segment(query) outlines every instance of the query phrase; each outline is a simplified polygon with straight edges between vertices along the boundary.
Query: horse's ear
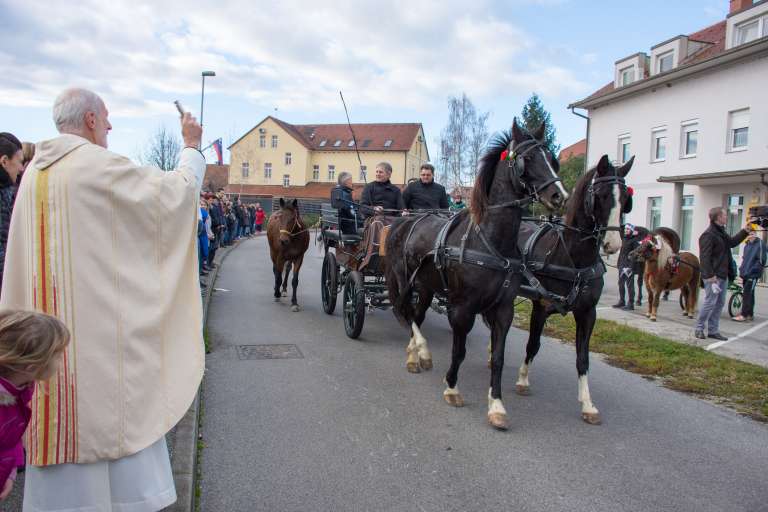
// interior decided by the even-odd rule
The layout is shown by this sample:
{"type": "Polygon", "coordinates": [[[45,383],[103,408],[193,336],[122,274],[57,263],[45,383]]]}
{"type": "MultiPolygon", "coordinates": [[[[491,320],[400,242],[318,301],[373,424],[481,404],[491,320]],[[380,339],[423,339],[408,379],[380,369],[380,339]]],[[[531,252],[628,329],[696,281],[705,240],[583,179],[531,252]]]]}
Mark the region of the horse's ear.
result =
{"type": "Polygon", "coordinates": [[[620,177],[624,178],[628,174],[632,167],[635,158],[634,154],[626,163],[617,169],[617,173],[620,177]]]}
{"type": "Polygon", "coordinates": [[[284,198],[281,197],[279,200],[279,202],[280,208],[284,208],[286,203],[285,202],[284,198]]]}
{"type": "Polygon", "coordinates": [[[522,127],[518,124],[516,116],[513,121],[512,128],[512,132],[513,140],[517,142],[521,142],[521,141],[525,140],[525,133],[522,127]]]}
{"type": "Polygon", "coordinates": [[[611,165],[609,160],[608,155],[604,154],[599,161],[597,165],[597,174],[602,176],[609,170],[611,165]]]}
{"type": "Polygon", "coordinates": [[[297,199],[293,199],[292,204],[293,208],[298,208],[298,203],[297,199]]]}
{"type": "Polygon", "coordinates": [[[532,136],[538,141],[543,141],[546,131],[546,126],[545,122],[542,122],[540,126],[532,133],[532,136]]]}

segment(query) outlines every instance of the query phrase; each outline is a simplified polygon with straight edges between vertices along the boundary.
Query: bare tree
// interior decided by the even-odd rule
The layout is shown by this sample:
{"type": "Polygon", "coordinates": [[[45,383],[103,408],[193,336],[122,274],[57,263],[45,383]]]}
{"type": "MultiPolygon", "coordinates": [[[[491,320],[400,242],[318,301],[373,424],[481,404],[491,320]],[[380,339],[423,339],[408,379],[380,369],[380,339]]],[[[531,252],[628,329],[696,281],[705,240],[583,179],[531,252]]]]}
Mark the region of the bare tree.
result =
{"type": "Polygon", "coordinates": [[[161,125],[153,136],[149,139],[146,147],[140,156],[139,160],[144,165],[152,165],[169,172],[178,166],[179,157],[182,145],[180,139],[166,130],[165,126],[161,125]]]}
{"type": "Polygon", "coordinates": [[[440,139],[442,174],[445,178],[444,183],[450,188],[464,186],[473,183],[476,176],[476,165],[483,151],[488,137],[487,122],[490,113],[478,113],[470,99],[464,93],[459,97],[450,97],[448,101],[448,122],[441,134],[440,139]]]}

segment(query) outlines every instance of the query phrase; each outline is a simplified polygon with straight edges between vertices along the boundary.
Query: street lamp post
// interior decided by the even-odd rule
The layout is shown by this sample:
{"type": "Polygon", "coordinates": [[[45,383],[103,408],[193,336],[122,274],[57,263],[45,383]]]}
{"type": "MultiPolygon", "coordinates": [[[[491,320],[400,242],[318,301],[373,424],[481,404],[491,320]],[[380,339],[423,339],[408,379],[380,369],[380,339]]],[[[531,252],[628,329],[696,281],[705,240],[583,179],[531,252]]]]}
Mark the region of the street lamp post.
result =
{"type": "Polygon", "coordinates": [[[215,71],[203,71],[201,75],[202,75],[202,86],[201,99],[200,120],[200,124],[202,128],[203,122],[203,117],[204,97],[205,77],[212,77],[216,76],[215,71]]]}

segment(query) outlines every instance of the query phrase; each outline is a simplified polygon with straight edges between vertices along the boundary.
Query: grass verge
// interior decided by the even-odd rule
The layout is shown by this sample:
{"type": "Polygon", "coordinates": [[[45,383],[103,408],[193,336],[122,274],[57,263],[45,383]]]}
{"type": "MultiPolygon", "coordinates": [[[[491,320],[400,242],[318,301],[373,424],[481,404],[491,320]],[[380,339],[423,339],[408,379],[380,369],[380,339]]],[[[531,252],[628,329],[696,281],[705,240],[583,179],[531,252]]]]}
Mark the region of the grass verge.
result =
{"type": "MultiPolygon", "coordinates": [[[[668,388],[693,394],[719,403],[762,422],[768,422],[768,369],[715,354],[701,348],[670,340],[612,321],[597,319],[590,343],[590,351],[605,354],[610,364],[645,376],[657,378],[668,388]]],[[[547,321],[544,331],[546,335],[573,344],[576,327],[573,316],[551,315],[547,321]]],[[[527,330],[531,311],[531,302],[523,301],[516,309],[515,326],[527,330]]]]}

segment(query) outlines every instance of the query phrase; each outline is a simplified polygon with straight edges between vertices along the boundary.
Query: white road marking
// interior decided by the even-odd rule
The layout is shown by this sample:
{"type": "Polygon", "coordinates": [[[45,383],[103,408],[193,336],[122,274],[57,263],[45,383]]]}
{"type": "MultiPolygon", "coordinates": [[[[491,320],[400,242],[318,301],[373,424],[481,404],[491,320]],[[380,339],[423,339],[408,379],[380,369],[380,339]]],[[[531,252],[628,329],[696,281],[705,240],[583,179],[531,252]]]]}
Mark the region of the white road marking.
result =
{"type": "Polygon", "coordinates": [[[724,341],[719,341],[711,344],[705,347],[705,350],[709,351],[713,350],[733,341],[743,338],[750,335],[755,332],[763,328],[768,326],[768,320],[761,323],[739,334],[724,341]]]}
{"type": "Polygon", "coordinates": [[[214,291],[221,292],[229,292],[232,290],[221,288],[214,288],[214,291]]]}

